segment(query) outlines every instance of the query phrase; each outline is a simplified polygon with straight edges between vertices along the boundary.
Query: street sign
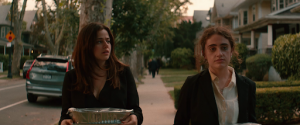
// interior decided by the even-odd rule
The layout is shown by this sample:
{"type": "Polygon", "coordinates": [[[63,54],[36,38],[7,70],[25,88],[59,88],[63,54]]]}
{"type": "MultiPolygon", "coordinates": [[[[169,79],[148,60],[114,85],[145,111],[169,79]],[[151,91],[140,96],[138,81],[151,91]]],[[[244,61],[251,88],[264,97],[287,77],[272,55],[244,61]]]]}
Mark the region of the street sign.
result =
{"type": "Polygon", "coordinates": [[[7,47],[11,47],[12,43],[11,45],[11,42],[8,42],[7,45],[7,47]]]}
{"type": "Polygon", "coordinates": [[[10,43],[15,37],[15,36],[11,30],[7,33],[6,38],[10,43]]]}

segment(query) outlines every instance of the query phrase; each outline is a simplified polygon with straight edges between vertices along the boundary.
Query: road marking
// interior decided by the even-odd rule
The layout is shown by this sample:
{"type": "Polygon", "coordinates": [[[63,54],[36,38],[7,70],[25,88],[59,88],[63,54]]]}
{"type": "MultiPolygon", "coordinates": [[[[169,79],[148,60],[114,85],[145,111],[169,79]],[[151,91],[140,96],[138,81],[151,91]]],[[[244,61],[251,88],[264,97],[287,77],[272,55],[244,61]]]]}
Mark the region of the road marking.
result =
{"type": "Polygon", "coordinates": [[[18,87],[25,86],[25,84],[20,84],[22,85],[17,85],[9,87],[3,88],[0,89],[0,91],[14,88],[18,87]]]}
{"type": "Polygon", "coordinates": [[[26,99],[24,100],[23,100],[13,104],[0,108],[0,112],[1,111],[3,110],[14,106],[25,102],[28,100],[26,99]]]}

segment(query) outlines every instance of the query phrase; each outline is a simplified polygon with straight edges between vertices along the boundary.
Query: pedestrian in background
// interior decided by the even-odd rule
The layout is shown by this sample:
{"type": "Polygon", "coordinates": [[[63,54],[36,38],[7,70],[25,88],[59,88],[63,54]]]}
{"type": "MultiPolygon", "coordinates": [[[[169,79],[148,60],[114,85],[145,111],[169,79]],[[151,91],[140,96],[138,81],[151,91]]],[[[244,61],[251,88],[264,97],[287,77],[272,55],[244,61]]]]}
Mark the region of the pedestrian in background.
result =
{"type": "Polygon", "coordinates": [[[151,75],[151,69],[150,64],[152,60],[153,59],[149,59],[148,64],[149,75],[151,75]]]}
{"type": "Polygon", "coordinates": [[[112,33],[108,27],[99,23],[90,23],[82,28],[78,35],[77,42],[72,57],[74,61],[74,68],[66,73],[63,84],[62,95],[62,110],[59,125],[69,125],[73,124],[71,117],[67,113],[69,108],[73,107],[76,108],[110,108],[133,109],[134,112],[124,121],[121,122],[125,125],[141,125],[143,120],[142,110],[139,106],[139,98],[136,87],[135,81],[129,67],[119,61],[114,53],[115,43],[112,33]]]}
{"type": "Polygon", "coordinates": [[[157,66],[157,75],[158,75],[160,67],[161,67],[161,61],[158,57],[156,60],[158,68],[157,66]]]}
{"type": "Polygon", "coordinates": [[[235,41],[230,31],[223,27],[212,27],[205,30],[200,41],[203,56],[208,64],[209,68],[196,75],[188,77],[181,89],[178,105],[178,109],[174,121],[174,125],[187,125],[191,122],[191,125],[230,125],[240,123],[256,123],[255,106],[256,108],[256,86],[254,82],[247,78],[237,74],[232,67],[228,66],[230,62],[232,55],[238,57],[238,53],[235,50],[235,41]]]}
{"type": "Polygon", "coordinates": [[[157,63],[153,58],[149,65],[153,79],[154,77],[155,79],[155,75],[158,67],[157,63]]]}

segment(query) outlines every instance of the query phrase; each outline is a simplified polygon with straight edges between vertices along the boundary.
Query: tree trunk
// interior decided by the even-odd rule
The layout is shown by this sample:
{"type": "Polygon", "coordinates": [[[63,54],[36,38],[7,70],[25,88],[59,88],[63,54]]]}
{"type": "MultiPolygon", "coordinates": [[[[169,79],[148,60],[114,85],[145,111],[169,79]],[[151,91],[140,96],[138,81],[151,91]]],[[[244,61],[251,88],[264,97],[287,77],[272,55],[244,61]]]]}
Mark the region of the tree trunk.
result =
{"type": "Polygon", "coordinates": [[[79,31],[79,33],[82,28],[83,27],[89,23],[94,22],[99,22],[104,24],[109,27],[110,27],[110,23],[112,11],[112,4],[113,0],[82,0],[81,7],[80,20],[79,31]],[[106,6],[103,6],[104,5],[106,6]]]}
{"type": "Polygon", "coordinates": [[[14,43],[14,49],[12,63],[12,76],[20,76],[20,64],[21,56],[23,48],[23,44],[21,40],[22,27],[22,23],[24,15],[27,2],[27,0],[24,0],[22,8],[21,13],[19,13],[18,8],[18,1],[14,1],[14,12],[13,16],[14,22],[14,31],[16,38],[15,36],[14,43]]]}
{"type": "MultiPolygon", "coordinates": [[[[63,38],[64,32],[66,29],[65,23],[66,23],[64,19],[62,24],[61,28],[57,28],[55,31],[55,38],[54,43],[50,36],[50,33],[48,27],[47,13],[46,9],[46,5],[45,0],[42,0],[43,13],[44,17],[45,33],[46,37],[46,41],[53,56],[54,55],[58,55],[59,51],[59,46],[63,38]]],[[[57,16],[55,24],[58,25],[60,24],[59,20],[63,18],[57,18],[62,16],[58,15],[60,14],[60,8],[57,8],[56,11],[56,16],[57,16]]],[[[59,7],[60,0],[55,0],[57,7],[59,7]]],[[[68,2],[65,2],[65,4],[68,4],[68,2]]]]}
{"type": "Polygon", "coordinates": [[[54,45],[50,36],[50,33],[48,27],[49,27],[48,24],[47,13],[46,9],[46,5],[45,0],[42,0],[42,5],[43,11],[42,9],[44,20],[45,34],[46,39],[45,39],[49,48],[51,52],[51,53],[55,53],[55,49],[54,45]]]}

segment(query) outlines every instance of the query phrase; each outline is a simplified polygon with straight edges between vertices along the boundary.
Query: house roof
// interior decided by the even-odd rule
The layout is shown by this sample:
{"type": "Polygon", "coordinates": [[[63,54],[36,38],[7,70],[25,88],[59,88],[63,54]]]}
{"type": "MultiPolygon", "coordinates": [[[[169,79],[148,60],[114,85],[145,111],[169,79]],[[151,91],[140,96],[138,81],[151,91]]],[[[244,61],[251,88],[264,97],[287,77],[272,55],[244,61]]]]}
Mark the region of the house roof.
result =
{"type": "MultiPolygon", "coordinates": [[[[290,10],[299,6],[300,6],[300,2],[299,2],[297,3],[296,3],[292,5],[277,11],[271,13],[267,16],[272,16],[281,14],[282,13],[290,10]]],[[[297,15],[298,15],[298,14],[297,13],[297,15]]]]}
{"type": "Polygon", "coordinates": [[[194,10],[194,14],[193,17],[196,22],[197,22],[201,21],[202,23],[202,27],[207,27],[209,25],[209,21],[206,19],[208,12],[207,10],[194,10]]]}
{"type": "Polygon", "coordinates": [[[31,10],[33,11],[25,11],[23,22],[24,20],[27,24],[26,27],[26,31],[30,31],[31,24],[33,23],[35,16],[37,12],[36,10],[31,10]]]}
{"type": "MultiPolygon", "coordinates": [[[[0,6],[0,13],[1,11],[0,18],[0,25],[10,25],[10,21],[5,18],[7,18],[7,14],[9,14],[10,9],[11,5],[4,5],[0,6]]],[[[25,12],[24,16],[23,21],[27,22],[26,28],[25,31],[29,31],[30,29],[30,27],[32,23],[33,22],[37,12],[38,11],[34,10],[32,11],[25,11],[25,12]]]]}
{"type": "Polygon", "coordinates": [[[7,14],[9,13],[10,9],[11,6],[9,5],[4,5],[0,6],[0,13],[1,11],[0,18],[0,24],[3,25],[10,25],[10,21],[8,20],[6,20],[7,14]]]}
{"type": "Polygon", "coordinates": [[[215,5],[217,12],[218,17],[223,17],[228,15],[231,11],[233,7],[238,6],[236,5],[242,3],[240,2],[245,0],[215,0],[215,5]]]}
{"type": "MultiPolygon", "coordinates": [[[[232,8],[232,11],[238,11],[240,9],[247,8],[252,5],[261,1],[262,0],[240,0],[238,4],[236,4],[236,6],[232,8]]],[[[267,1],[271,1],[269,0],[264,0],[267,1]]]]}

